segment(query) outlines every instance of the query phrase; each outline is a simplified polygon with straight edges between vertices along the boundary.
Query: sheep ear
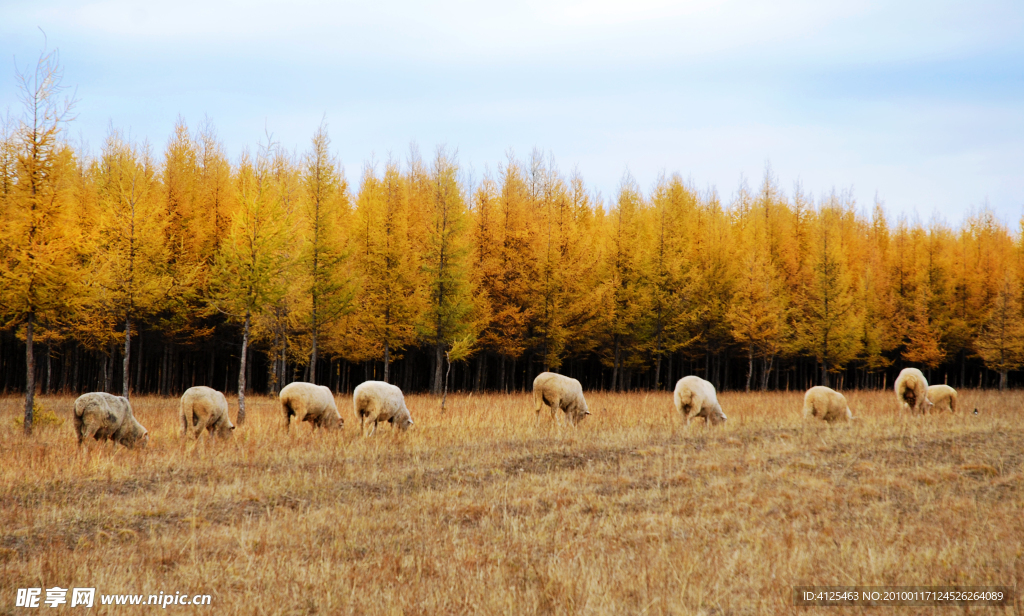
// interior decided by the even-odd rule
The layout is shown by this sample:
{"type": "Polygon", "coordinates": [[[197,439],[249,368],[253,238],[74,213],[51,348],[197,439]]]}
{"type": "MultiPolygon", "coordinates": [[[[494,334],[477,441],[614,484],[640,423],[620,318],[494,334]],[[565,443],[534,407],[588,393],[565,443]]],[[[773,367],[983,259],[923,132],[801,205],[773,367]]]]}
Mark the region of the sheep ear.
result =
{"type": "Polygon", "coordinates": [[[591,413],[588,409],[586,412],[585,410],[585,415],[590,415],[591,413]]]}

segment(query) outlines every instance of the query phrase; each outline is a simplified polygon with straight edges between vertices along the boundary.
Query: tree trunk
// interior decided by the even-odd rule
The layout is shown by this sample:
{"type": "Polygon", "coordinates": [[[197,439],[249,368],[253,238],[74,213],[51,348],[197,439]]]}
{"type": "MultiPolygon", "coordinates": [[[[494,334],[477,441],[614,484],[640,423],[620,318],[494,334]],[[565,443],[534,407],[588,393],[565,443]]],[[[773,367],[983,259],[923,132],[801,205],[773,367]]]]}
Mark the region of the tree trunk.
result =
{"type": "Polygon", "coordinates": [[[71,388],[73,392],[77,394],[79,391],[79,382],[81,359],[81,348],[77,341],[75,342],[74,353],[74,362],[73,366],[71,388]]]}
{"type": "Polygon", "coordinates": [[[821,363],[821,377],[822,385],[829,388],[829,379],[828,366],[827,362],[823,361],[821,363]]]}
{"type": "Polygon", "coordinates": [[[104,375],[104,384],[103,391],[110,393],[112,388],[113,374],[113,368],[114,356],[116,347],[112,338],[108,346],[108,351],[104,361],[104,366],[105,370],[104,375]]]}
{"type": "Polygon", "coordinates": [[[961,349],[959,353],[960,357],[960,375],[959,382],[957,387],[962,388],[966,388],[965,381],[965,350],[961,349]]]}
{"type": "Polygon", "coordinates": [[[71,357],[66,343],[61,346],[63,359],[61,363],[61,379],[60,392],[66,394],[68,391],[68,378],[69,362],[71,357]]]}
{"type": "Polygon", "coordinates": [[[34,312],[29,312],[26,327],[26,394],[23,427],[25,435],[29,436],[32,434],[33,412],[35,385],[34,379],[35,365],[33,344],[34,312]]]}
{"type": "Polygon", "coordinates": [[[129,399],[130,387],[130,373],[131,329],[131,318],[129,313],[125,321],[125,338],[124,355],[122,365],[123,369],[122,380],[122,396],[129,399]]]}
{"type": "Polygon", "coordinates": [[[309,372],[309,382],[317,385],[317,375],[316,371],[318,359],[318,346],[316,334],[314,330],[312,341],[312,348],[309,372]]]}
{"type": "Polygon", "coordinates": [[[763,359],[763,365],[762,376],[761,391],[767,391],[769,383],[769,378],[771,374],[774,358],[774,356],[769,356],[764,358],[763,359]]]}
{"type": "Polygon", "coordinates": [[[445,410],[446,406],[446,402],[451,364],[449,353],[446,351],[444,354],[445,356],[447,367],[444,378],[443,393],[442,397],[441,410],[442,415],[445,410]]]}
{"type": "Polygon", "coordinates": [[[748,369],[746,379],[745,390],[748,394],[750,391],[751,380],[753,375],[754,358],[753,353],[753,349],[749,347],[748,352],[748,369]]]}
{"type": "Polygon", "coordinates": [[[282,343],[281,360],[281,379],[279,383],[279,388],[282,388],[288,384],[287,361],[287,348],[288,344],[287,333],[285,332],[282,343]]]}
{"type": "Polygon", "coordinates": [[[506,380],[506,357],[503,353],[502,355],[500,355],[498,379],[498,389],[503,393],[507,393],[506,380]]]}
{"type": "Polygon", "coordinates": [[[443,368],[442,364],[444,353],[443,344],[439,340],[435,347],[435,353],[434,370],[432,386],[432,393],[436,395],[441,393],[443,376],[442,374],[443,368]]]}
{"type": "Polygon", "coordinates": [[[43,388],[43,394],[49,394],[51,387],[52,365],[52,350],[50,342],[46,343],[46,375],[43,388]]]}
{"type": "Polygon", "coordinates": [[[482,390],[484,363],[484,353],[479,353],[481,354],[477,357],[475,377],[473,387],[473,391],[478,393],[482,390]]]}
{"type": "Polygon", "coordinates": [[[673,380],[674,376],[673,369],[673,360],[674,354],[669,352],[668,357],[667,367],[666,382],[666,389],[674,392],[674,385],[673,380]]]}
{"type": "MultiPolygon", "coordinates": [[[[145,382],[143,374],[143,338],[141,328],[137,344],[137,351],[136,374],[134,387],[135,391],[141,391],[145,392],[145,382]]],[[[211,388],[213,385],[211,377],[211,388]]]]}
{"type": "Polygon", "coordinates": [[[385,339],[384,348],[384,356],[383,379],[384,381],[390,383],[390,351],[389,342],[385,339]]]}
{"type": "Polygon", "coordinates": [[[243,424],[245,420],[245,398],[248,342],[250,329],[251,312],[247,309],[244,322],[238,385],[238,404],[239,408],[236,423],[239,426],[243,424]]]}
{"type": "Polygon", "coordinates": [[[620,363],[620,350],[619,337],[616,333],[614,337],[613,352],[613,363],[612,386],[612,390],[618,392],[620,389],[621,374],[620,363]]]}
{"type": "Polygon", "coordinates": [[[1008,381],[1008,370],[1000,370],[999,373],[1000,377],[999,382],[999,391],[1005,391],[1007,387],[1008,381]]]}

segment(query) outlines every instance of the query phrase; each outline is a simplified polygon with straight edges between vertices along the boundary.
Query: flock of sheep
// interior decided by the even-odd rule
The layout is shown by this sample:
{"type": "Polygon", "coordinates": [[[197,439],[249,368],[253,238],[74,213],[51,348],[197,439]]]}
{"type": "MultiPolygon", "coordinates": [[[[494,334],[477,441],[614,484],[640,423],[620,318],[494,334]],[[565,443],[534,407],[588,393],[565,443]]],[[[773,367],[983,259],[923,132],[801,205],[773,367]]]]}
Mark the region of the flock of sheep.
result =
{"type": "MultiPolygon", "coordinates": [[[[115,441],[127,447],[144,446],[148,443],[149,433],[135,418],[127,398],[101,392],[91,392],[78,397],[74,406],[74,424],[80,445],[88,439],[115,441]]],[[[353,391],[353,409],[364,435],[372,436],[380,422],[389,422],[404,430],[414,424],[400,388],[382,381],[365,381],[353,391]]],[[[343,427],[343,421],[330,388],[303,382],[294,382],[283,388],[279,396],[287,430],[293,417],[297,422],[308,421],[314,426],[329,429],[343,427]]],[[[235,428],[229,417],[227,400],[222,393],[205,386],[187,389],[180,400],[182,434],[198,438],[205,429],[215,436],[228,437],[235,428]]],[[[533,388],[535,412],[539,414],[544,405],[548,406],[554,420],[557,410],[562,410],[572,425],[590,414],[579,380],[545,371],[535,378],[533,388]]],[[[903,369],[895,382],[895,391],[903,411],[922,413],[939,406],[955,413],[958,409],[957,391],[946,385],[929,386],[920,369],[903,369]]],[[[701,417],[709,424],[718,424],[727,420],[711,383],[696,376],[685,376],[677,382],[673,396],[676,409],[686,420],[701,417]]],[[[803,410],[804,418],[816,417],[828,422],[854,419],[844,395],[827,387],[817,385],[806,392],[803,410]]]]}
{"type": "MultiPolygon", "coordinates": [[[[903,412],[926,413],[934,409],[944,409],[954,413],[958,411],[959,406],[958,395],[955,389],[947,385],[928,385],[927,380],[921,371],[915,368],[904,368],[898,376],[894,388],[899,403],[903,412]]],[[[816,417],[829,422],[851,420],[853,417],[844,395],[827,387],[817,386],[811,388],[805,395],[803,414],[805,418],[816,417]]]]}

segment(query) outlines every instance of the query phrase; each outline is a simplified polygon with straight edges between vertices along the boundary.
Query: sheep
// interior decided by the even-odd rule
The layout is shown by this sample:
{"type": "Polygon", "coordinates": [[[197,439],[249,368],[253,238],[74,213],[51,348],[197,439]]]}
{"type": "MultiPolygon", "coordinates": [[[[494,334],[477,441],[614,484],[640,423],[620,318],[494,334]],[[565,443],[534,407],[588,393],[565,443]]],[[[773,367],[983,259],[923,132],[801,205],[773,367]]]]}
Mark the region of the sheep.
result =
{"type": "Polygon", "coordinates": [[[844,395],[828,387],[822,386],[815,386],[808,390],[805,395],[803,411],[804,418],[817,417],[827,422],[852,420],[853,418],[846,399],[844,395]]]}
{"type": "Polygon", "coordinates": [[[958,412],[959,408],[958,394],[955,389],[947,385],[941,384],[929,386],[927,390],[927,399],[938,409],[944,408],[953,413],[958,412]]]}
{"type": "Polygon", "coordinates": [[[327,387],[305,382],[294,382],[281,389],[279,396],[285,419],[285,430],[289,429],[293,415],[296,422],[307,421],[313,424],[314,429],[321,427],[328,429],[343,428],[344,421],[337,408],[335,400],[331,390],[327,387]]]}
{"type": "Polygon", "coordinates": [[[360,422],[361,432],[365,435],[365,423],[373,423],[368,437],[373,435],[379,422],[387,421],[392,424],[397,424],[402,430],[406,430],[414,424],[400,388],[382,381],[365,381],[356,387],[353,393],[353,407],[355,416],[360,422]]]}
{"type": "Polygon", "coordinates": [[[195,438],[199,438],[204,429],[208,430],[211,435],[226,438],[231,436],[235,427],[230,420],[228,412],[228,406],[225,396],[220,392],[206,386],[194,386],[185,391],[180,402],[180,417],[182,424],[182,437],[191,434],[195,438]]]}
{"type": "Polygon", "coordinates": [[[696,376],[685,376],[677,382],[674,392],[674,399],[675,407],[686,419],[687,425],[694,417],[703,417],[707,425],[725,422],[727,417],[722,410],[717,398],[714,386],[709,382],[696,376]]]}
{"type": "Polygon", "coordinates": [[[87,438],[98,440],[110,440],[129,448],[144,447],[148,444],[149,432],[135,419],[128,399],[103,392],[90,392],[78,397],[74,404],[74,424],[80,447],[87,438]]]}
{"type": "Polygon", "coordinates": [[[894,386],[896,395],[903,411],[919,413],[927,413],[933,406],[927,395],[928,387],[927,381],[922,372],[915,368],[904,368],[897,377],[894,386]]]}
{"type": "Polygon", "coordinates": [[[542,372],[536,376],[533,385],[533,392],[535,411],[538,416],[545,403],[550,408],[552,419],[556,419],[556,412],[559,408],[564,411],[570,424],[576,424],[590,414],[579,380],[551,372],[542,372]]]}

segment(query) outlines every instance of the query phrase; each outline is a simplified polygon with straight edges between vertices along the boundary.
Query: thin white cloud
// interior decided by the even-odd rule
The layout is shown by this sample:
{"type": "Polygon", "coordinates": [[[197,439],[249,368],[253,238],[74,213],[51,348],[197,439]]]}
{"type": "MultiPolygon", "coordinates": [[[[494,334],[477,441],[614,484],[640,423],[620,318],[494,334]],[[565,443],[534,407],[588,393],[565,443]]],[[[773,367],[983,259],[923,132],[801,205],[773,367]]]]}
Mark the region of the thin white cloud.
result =
{"type": "MultiPolygon", "coordinates": [[[[351,173],[374,152],[404,153],[413,139],[427,151],[440,142],[459,148],[462,161],[479,169],[500,162],[509,146],[525,155],[535,146],[554,153],[564,170],[576,165],[607,196],[613,193],[627,165],[644,188],[663,170],[676,171],[731,195],[741,174],[755,182],[769,158],[784,185],[799,178],[810,193],[853,185],[862,204],[878,190],[891,208],[940,208],[950,216],[986,198],[1000,211],[1013,212],[1024,203],[1024,128],[1018,111],[1024,103],[1024,36],[1024,6],[1018,0],[963,3],[948,0],[900,2],[783,0],[771,4],[752,0],[638,1],[524,0],[500,3],[470,1],[343,3],[321,1],[263,2],[101,0],[92,2],[9,2],[0,7],[0,58],[33,59],[41,46],[38,25],[63,52],[69,84],[79,86],[80,112],[75,131],[100,144],[109,122],[149,138],[159,152],[180,113],[193,126],[210,115],[232,154],[261,137],[266,125],[286,146],[302,149],[326,111],[336,144],[351,173]]],[[[0,109],[16,105],[12,70],[0,68],[0,109]]]]}

